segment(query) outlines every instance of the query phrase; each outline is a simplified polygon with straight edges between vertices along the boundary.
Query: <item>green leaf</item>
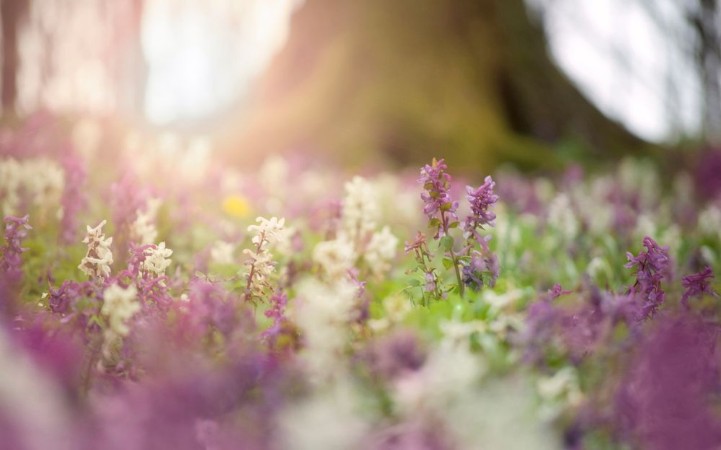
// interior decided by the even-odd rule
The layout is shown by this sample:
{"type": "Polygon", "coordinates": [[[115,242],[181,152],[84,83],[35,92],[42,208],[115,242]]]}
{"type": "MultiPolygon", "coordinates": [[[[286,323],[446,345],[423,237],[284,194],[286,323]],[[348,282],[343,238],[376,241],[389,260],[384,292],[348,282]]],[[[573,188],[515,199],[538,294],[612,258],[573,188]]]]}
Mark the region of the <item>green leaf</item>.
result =
{"type": "Polygon", "coordinates": [[[451,251],[453,247],[454,241],[452,237],[448,235],[446,235],[441,238],[439,242],[439,247],[443,249],[443,250],[447,252],[451,251]]]}
{"type": "Polygon", "coordinates": [[[454,261],[449,257],[445,257],[442,259],[442,263],[445,269],[448,270],[452,268],[454,264],[454,261]]]}

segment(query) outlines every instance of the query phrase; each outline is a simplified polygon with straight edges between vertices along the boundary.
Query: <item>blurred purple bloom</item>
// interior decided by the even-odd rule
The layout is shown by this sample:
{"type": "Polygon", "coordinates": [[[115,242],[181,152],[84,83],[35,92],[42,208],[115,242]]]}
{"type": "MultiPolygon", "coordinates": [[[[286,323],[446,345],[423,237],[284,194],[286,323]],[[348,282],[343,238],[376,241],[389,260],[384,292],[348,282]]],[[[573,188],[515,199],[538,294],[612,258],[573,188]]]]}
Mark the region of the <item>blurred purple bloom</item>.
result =
{"type": "Polygon", "coordinates": [[[665,298],[665,293],[661,287],[661,282],[668,273],[670,266],[670,258],[668,254],[668,247],[660,247],[654,240],[647,236],[643,240],[643,244],[647,251],[641,251],[637,257],[629,252],[627,254],[628,263],[624,266],[627,268],[636,268],[636,281],[629,291],[643,294],[645,298],[643,316],[648,317],[653,314],[656,310],[663,302],[665,298]]]}
{"type": "Polygon", "coordinates": [[[653,333],[647,335],[617,393],[614,416],[620,431],[633,441],[635,448],[666,449],[718,449],[721,445],[721,423],[711,403],[719,391],[719,332],[717,326],[708,324],[694,317],[684,315],[680,317],[664,319],[653,333]]]}
{"type": "Polygon", "coordinates": [[[475,235],[477,229],[487,225],[493,227],[496,216],[490,209],[498,200],[499,198],[493,191],[495,183],[490,176],[487,176],[483,184],[476,188],[469,186],[466,187],[466,197],[471,207],[472,215],[467,216],[464,222],[464,231],[471,235],[475,235]]]}
{"type": "Polygon", "coordinates": [[[81,158],[76,155],[70,155],[63,159],[63,165],[65,172],[65,185],[62,197],[62,207],[63,213],[61,221],[61,239],[63,243],[68,244],[73,243],[77,240],[78,228],[78,213],[86,206],[86,200],[83,185],[86,179],[86,171],[81,158]]]}
{"type": "Polygon", "coordinates": [[[430,165],[426,165],[420,170],[421,176],[419,180],[426,192],[421,193],[421,198],[424,203],[424,212],[430,221],[431,227],[437,227],[436,235],[433,237],[437,239],[447,234],[448,230],[458,223],[458,218],[456,212],[458,206],[458,202],[451,199],[450,192],[450,186],[451,176],[446,172],[447,166],[443,159],[437,160],[434,158],[430,165]]]}
{"type": "Polygon", "coordinates": [[[80,345],[70,335],[45,329],[41,323],[35,323],[27,329],[17,331],[15,337],[17,341],[32,358],[39,368],[45,371],[68,389],[73,389],[80,380],[80,369],[82,361],[83,351],[80,345]]]}
{"type": "Polygon", "coordinates": [[[435,292],[437,287],[437,279],[434,272],[426,272],[425,275],[425,281],[424,290],[427,292],[435,292]]]}
{"type": "Polygon", "coordinates": [[[392,426],[383,430],[371,438],[371,443],[363,447],[372,450],[448,450],[457,448],[445,430],[443,424],[428,420],[411,419],[411,421],[392,426]]]}
{"type": "Polygon", "coordinates": [[[220,285],[197,278],[195,278],[189,282],[189,291],[188,298],[190,309],[188,318],[192,323],[192,327],[200,334],[204,334],[211,327],[216,329],[227,337],[239,323],[239,318],[236,309],[233,304],[227,293],[220,285]]]}
{"type": "Polygon", "coordinates": [[[280,291],[274,293],[270,298],[271,307],[264,313],[266,317],[271,318],[275,320],[281,320],[284,316],[285,308],[288,300],[287,296],[284,292],[280,291]]]}
{"type": "Polygon", "coordinates": [[[712,269],[707,265],[703,270],[697,273],[683,277],[682,280],[682,284],[684,288],[684,292],[681,301],[684,306],[688,308],[688,299],[692,297],[700,297],[704,295],[715,295],[714,291],[711,287],[711,281],[713,280],[714,276],[712,269]]]}
{"type": "Polygon", "coordinates": [[[49,288],[48,302],[50,309],[53,313],[64,314],[73,312],[74,303],[78,300],[85,297],[89,297],[97,294],[95,284],[89,281],[79,282],[68,280],[63,283],[58,289],[49,288]]]}
{"type": "Polygon", "coordinates": [[[701,155],[695,170],[694,177],[696,191],[705,199],[710,200],[718,197],[721,193],[721,178],[718,173],[721,173],[721,149],[717,148],[708,150],[701,155]]]}
{"type": "Polygon", "coordinates": [[[7,216],[4,220],[5,224],[5,245],[2,249],[2,259],[0,259],[0,272],[5,278],[8,283],[18,285],[22,280],[23,275],[22,266],[22,255],[27,249],[22,247],[22,242],[28,235],[27,231],[32,228],[28,223],[29,215],[22,217],[7,216]]]}
{"type": "Polygon", "coordinates": [[[563,295],[567,295],[573,291],[565,290],[564,290],[560,284],[556,283],[552,287],[548,292],[548,296],[550,300],[554,300],[559,297],[563,295]]]}
{"type": "Polygon", "coordinates": [[[265,339],[273,339],[279,335],[282,331],[282,325],[285,318],[285,310],[288,299],[286,294],[282,291],[276,291],[270,298],[270,308],[265,311],[264,315],[269,318],[273,318],[273,324],[260,335],[265,339]]]}
{"type": "Polygon", "coordinates": [[[385,379],[390,380],[411,372],[419,370],[423,365],[426,359],[426,352],[417,336],[414,332],[407,330],[401,330],[380,338],[369,346],[364,355],[367,360],[372,373],[385,379]]]}

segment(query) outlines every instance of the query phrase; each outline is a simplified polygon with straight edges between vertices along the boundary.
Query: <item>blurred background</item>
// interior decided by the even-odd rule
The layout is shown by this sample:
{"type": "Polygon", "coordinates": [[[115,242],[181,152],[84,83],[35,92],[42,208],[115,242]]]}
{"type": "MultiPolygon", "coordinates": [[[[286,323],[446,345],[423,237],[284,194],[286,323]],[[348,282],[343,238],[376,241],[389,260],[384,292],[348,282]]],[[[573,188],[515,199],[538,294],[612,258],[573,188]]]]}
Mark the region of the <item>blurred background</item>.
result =
{"type": "Polygon", "coordinates": [[[149,133],[209,136],[217,153],[240,164],[256,161],[268,154],[301,152],[353,165],[402,166],[428,160],[432,155],[445,156],[453,166],[488,169],[507,161],[522,167],[544,167],[562,158],[608,159],[670,147],[716,145],[721,138],[721,13],[715,0],[318,0],[1,0],[2,52],[2,123],[13,124],[40,111],[62,117],[108,121],[149,133]]]}

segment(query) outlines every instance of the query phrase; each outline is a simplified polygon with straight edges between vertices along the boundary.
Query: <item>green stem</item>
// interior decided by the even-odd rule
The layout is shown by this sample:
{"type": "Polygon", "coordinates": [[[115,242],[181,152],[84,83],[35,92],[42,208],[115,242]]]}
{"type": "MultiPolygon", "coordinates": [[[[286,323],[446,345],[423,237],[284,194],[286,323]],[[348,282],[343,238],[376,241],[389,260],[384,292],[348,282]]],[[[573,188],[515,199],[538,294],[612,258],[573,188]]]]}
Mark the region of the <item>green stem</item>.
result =
{"type": "MultiPolygon", "coordinates": [[[[464,286],[458,266],[459,266],[457,257],[454,252],[452,246],[448,251],[452,261],[459,289],[459,293],[462,299],[464,296],[464,286]]],[[[447,217],[446,217],[445,213],[441,208],[441,223],[444,232],[446,236],[450,236],[449,232],[450,230],[447,217]]]]}
{"type": "Polygon", "coordinates": [[[461,276],[460,271],[458,267],[459,266],[456,255],[455,254],[451,248],[449,251],[451,258],[453,262],[454,269],[456,276],[457,281],[459,288],[459,293],[462,299],[464,296],[464,291],[465,291],[461,276]]]}

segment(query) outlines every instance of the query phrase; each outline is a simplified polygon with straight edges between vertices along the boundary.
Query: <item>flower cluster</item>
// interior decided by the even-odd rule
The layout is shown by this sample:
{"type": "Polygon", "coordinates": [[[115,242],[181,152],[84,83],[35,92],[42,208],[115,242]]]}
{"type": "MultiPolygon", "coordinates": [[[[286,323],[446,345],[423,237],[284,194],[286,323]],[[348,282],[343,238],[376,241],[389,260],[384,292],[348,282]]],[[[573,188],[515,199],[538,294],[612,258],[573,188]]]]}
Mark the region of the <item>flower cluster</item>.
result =
{"type": "Polygon", "coordinates": [[[345,195],[340,206],[339,226],[335,233],[334,239],[323,241],[316,245],[313,252],[313,258],[325,276],[330,279],[342,278],[365,263],[368,272],[377,279],[383,276],[391,267],[391,261],[395,258],[398,240],[387,225],[378,231],[379,209],[376,190],[373,184],[361,177],[357,176],[345,184],[345,195]]]}
{"type": "Polygon", "coordinates": [[[116,284],[112,284],[103,291],[103,303],[100,313],[107,318],[108,324],[104,331],[104,339],[103,352],[105,357],[109,358],[113,347],[117,345],[118,341],[129,334],[128,321],[142,308],[137,300],[137,288],[133,285],[124,288],[116,284]]]}
{"type": "Polygon", "coordinates": [[[631,287],[631,291],[643,295],[644,301],[644,311],[643,313],[645,317],[654,313],[659,306],[664,302],[665,297],[665,293],[660,284],[668,273],[671,262],[668,253],[668,248],[659,246],[654,240],[646,236],[643,240],[643,244],[647,251],[640,252],[637,257],[628,251],[627,256],[628,262],[625,267],[630,268],[636,268],[636,283],[631,287]]]}
{"type": "MultiPolygon", "coordinates": [[[[424,212],[429,220],[429,227],[435,231],[434,239],[439,240],[439,247],[445,255],[443,262],[446,267],[454,270],[459,294],[463,297],[466,285],[476,292],[485,285],[493,286],[498,276],[498,261],[488,244],[489,236],[481,236],[478,231],[486,226],[493,226],[497,215],[489,209],[499,200],[493,190],[495,183],[490,176],[486,177],[483,184],[477,187],[466,186],[466,198],[470,206],[470,214],[463,220],[463,236],[466,242],[463,248],[458,250],[451,230],[458,227],[460,223],[456,212],[459,205],[450,195],[451,177],[446,171],[447,167],[443,159],[438,160],[434,158],[431,164],[422,168],[420,181],[425,189],[420,198],[424,201],[424,212]]],[[[429,269],[428,264],[432,259],[430,253],[426,256],[416,251],[416,258],[426,279],[426,291],[432,287],[434,292],[438,290],[437,277],[434,271],[429,269]]],[[[418,244],[406,244],[406,254],[410,249],[419,250],[423,248],[417,240],[418,244]]]]}
{"type": "Polygon", "coordinates": [[[22,263],[22,255],[27,249],[22,247],[22,241],[27,237],[28,231],[33,228],[28,224],[29,216],[21,217],[8,216],[4,218],[5,225],[4,235],[6,244],[2,249],[2,259],[0,259],[0,271],[4,276],[5,280],[13,284],[17,284],[21,281],[23,276],[22,263]]]}
{"type": "Polygon", "coordinates": [[[378,206],[375,197],[375,192],[371,184],[361,177],[357,176],[345,184],[345,190],[346,194],[343,200],[341,214],[342,228],[351,242],[355,242],[366,239],[367,235],[375,229],[379,214],[378,206]]]}
{"type": "Polygon", "coordinates": [[[82,242],[87,244],[87,249],[86,254],[78,267],[82,272],[92,279],[100,279],[110,276],[111,266],[113,263],[113,254],[110,247],[113,241],[112,237],[106,238],[101,228],[108,222],[104,220],[95,227],[87,226],[87,232],[82,242]]]}
{"type": "Polygon", "coordinates": [[[450,189],[451,177],[447,172],[447,165],[443,159],[437,160],[434,158],[431,164],[423,167],[420,172],[421,176],[419,180],[425,191],[421,195],[424,205],[423,210],[429,220],[429,225],[436,230],[434,238],[437,239],[448,234],[450,229],[458,226],[458,217],[456,211],[458,208],[458,202],[453,200],[450,195],[450,189]]]}
{"type": "Polygon", "coordinates": [[[467,238],[474,236],[478,241],[477,230],[486,226],[493,226],[496,215],[489,209],[498,201],[499,197],[494,192],[495,183],[491,177],[487,176],[482,184],[475,189],[471,186],[466,186],[466,196],[471,208],[471,214],[466,217],[463,224],[463,228],[467,238]]]}
{"type": "Polygon", "coordinates": [[[0,203],[27,217],[4,217],[5,237],[0,246],[0,429],[3,448],[161,448],[225,450],[235,448],[432,448],[441,449],[512,448],[717,448],[721,442],[718,408],[721,307],[715,274],[721,266],[720,202],[696,191],[689,174],[677,176],[668,192],[660,189],[655,163],[622,163],[619,170],[586,173],[576,168],[546,177],[532,177],[501,169],[457,194],[444,160],[435,160],[421,170],[422,190],[413,174],[390,173],[344,179],[339,170],[318,172],[316,161],[271,159],[264,170],[247,172],[205,159],[191,181],[164,183],[178,178],[178,165],[166,161],[170,150],[184,148],[186,138],[128,139],[126,144],[98,136],[121,156],[121,165],[109,165],[98,153],[88,159],[47,138],[48,119],[37,118],[21,130],[3,129],[0,150],[23,135],[32,145],[13,144],[18,158],[0,165],[0,203]],[[40,163],[61,161],[76,154],[64,163],[63,214],[58,216],[57,180],[32,182],[26,175],[40,172],[40,163]],[[82,244],[63,237],[89,216],[109,218],[87,232],[82,244]],[[405,236],[405,255],[396,255],[399,236],[405,236]],[[252,219],[248,212],[288,218],[252,219]],[[643,251],[623,256],[643,239],[643,251]],[[423,206],[409,201],[422,191],[423,206]],[[11,165],[24,173],[6,174],[11,165]],[[41,156],[46,146],[57,154],[41,156]]]}
{"type": "Polygon", "coordinates": [[[155,224],[155,220],[160,203],[159,199],[152,199],[148,201],[145,210],[137,210],[137,217],[130,227],[131,239],[141,245],[151,244],[155,243],[158,233],[155,224]]]}
{"type": "Polygon", "coordinates": [[[161,242],[160,244],[147,246],[144,251],[145,257],[144,261],[142,262],[141,269],[143,272],[157,276],[163,275],[171,263],[170,257],[174,252],[170,249],[166,248],[165,242],[161,242]]]}
{"type": "Polygon", "coordinates": [[[65,180],[64,172],[59,163],[47,158],[35,158],[20,160],[1,158],[0,163],[0,208],[3,215],[19,214],[21,208],[26,208],[30,206],[35,207],[42,216],[58,209],[63,191],[65,180]]]}
{"type": "Polygon", "coordinates": [[[715,295],[715,291],[712,289],[711,284],[714,277],[712,269],[707,265],[702,271],[682,278],[682,283],[684,290],[681,301],[688,308],[688,300],[692,297],[699,297],[705,295],[715,295]]]}
{"type": "Polygon", "coordinates": [[[270,278],[274,271],[275,265],[271,251],[276,246],[283,240],[287,238],[284,227],[286,219],[273,217],[269,220],[259,216],[256,220],[257,225],[250,225],[247,231],[253,235],[251,242],[255,246],[251,249],[244,249],[243,253],[247,258],[245,265],[249,268],[245,275],[246,283],[243,295],[245,300],[252,302],[263,298],[265,293],[272,290],[270,278]]]}

